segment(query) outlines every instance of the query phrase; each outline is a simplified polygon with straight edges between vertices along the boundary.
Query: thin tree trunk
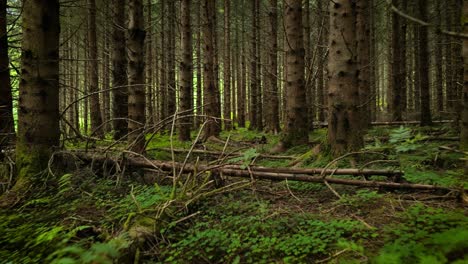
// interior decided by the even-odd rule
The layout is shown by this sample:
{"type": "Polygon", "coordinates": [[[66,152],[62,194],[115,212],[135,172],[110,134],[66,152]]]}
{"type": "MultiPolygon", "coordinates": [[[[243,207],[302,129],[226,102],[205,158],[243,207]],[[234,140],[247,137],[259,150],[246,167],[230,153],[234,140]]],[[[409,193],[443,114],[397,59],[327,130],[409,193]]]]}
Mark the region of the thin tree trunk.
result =
{"type": "MultiPolygon", "coordinates": [[[[464,69],[463,93],[462,102],[462,115],[461,124],[460,149],[464,151],[468,151],[468,40],[465,38],[463,41],[462,53],[463,57],[464,69]]],[[[468,1],[464,1],[462,14],[464,19],[463,22],[463,32],[468,35],[468,20],[465,18],[468,14],[468,1]]],[[[466,174],[468,174],[468,161],[466,161],[465,170],[466,174]]]]}
{"type": "MultiPolygon", "coordinates": [[[[192,96],[192,80],[193,76],[192,65],[192,41],[191,18],[190,19],[191,11],[191,0],[182,0],[181,11],[181,27],[182,37],[181,41],[182,59],[180,66],[181,75],[180,76],[180,110],[183,115],[190,115],[192,110],[191,106],[192,96]]],[[[179,141],[190,141],[190,129],[192,125],[191,121],[192,117],[180,119],[179,130],[179,141]]]]}
{"type": "MultiPolygon", "coordinates": [[[[427,126],[432,124],[431,111],[430,106],[431,98],[430,94],[429,73],[429,58],[428,35],[428,31],[427,27],[419,27],[419,57],[420,65],[419,72],[420,70],[421,100],[421,114],[420,116],[421,126],[427,126]]],[[[422,21],[428,21],[427,8],[427,0],[418,0],[418,4],[420,12],[421,12],[420,17],[422,21]]]]}
{"type": "Polygon", "coordinates": [[[278,52],[278,9],[277,0],[270,0],[269,19],[269,38],[268,43],[269,65],[267,72],[268,88],[264,90],[266,91],[267,112],[265,116],[266,118],[266,132],[272,132],[276,134],[280,132],[279,118],[279,114],[278,81],[277,83],[278,77],[278,52]]]}
{"type": "Polygon", "coordinates": [[[97,34],[96,29],[96,4],[95,0],[88,0],[88,22],[89,30],[88,28],[89,51],[89,58],[88,67],[89,65],[88,73],[90,77],[89,81],[89,88],[88,92],[91,94],[90,98],[91,130],[94,135],[100,138],[104,136],[102,125],[102,120],[100,103],[99,86],[98,58],[97,34]]]}
{"type": "Polygon", "coordinates": [[[168,4],[168,39],[166,49],[168,53],[168,59],[167,63],[168,73],[167,81],[168,91],[167,101],[168,101],[167,107],[168,115],[173,115],[176,111],[176,65],[175,48],[176,32],[175,34],[176,26],[176,15],[175,0],[169,0],[167,4],[168,4]]]}
{"type": "Polygon", "coordinates": [[[204,70],[203,74],[204,78],[204,98],[205,102],[204,107],[204,114],[208,117],[207,123],[205,126],[204,133],[201,139],[206,140],[212,136],[218,136],[220,132],[219,120],[215,119],[220,117],[219,115],[218,100],[219,90],[218,90],[215,65],[216,57],[215,53],[216,45],[215,37],[216,39],[216,11],[215,0],[203,0],[203,16],[205,20],[203,24],[204,70]]]}
{"type": "Polygon", "coordinates": [[[250,125],[249,129],[254,130],[259,129],[256,124],[258,124],[257,119],[258,95],[258,91],[259,87],[257,87],[258,81],[257,83],[258,73],[257,71],[258,67],[257,65],[258,61],[258,53],[257,51],[258,45],[257,36],[258,38],[257,17],[258,13],[257,12],[257,2],[260,0],[251,0],[251,5],[252,5],[251,9],[252,15],[251,19],[252,25],[251,45],[250,62],[250,125]]]}
{"type": "Polygon", "coordinates": [[[112,41],[112,73],[113,99],[112,112],[114,136],[114,140],[118,140],[126,137],[128,130],[128,126],[126,118],[128,117],[128,103],[127,70],[127,61],[126,46],[125,31],[121,29],[125,28],[125,0],[112,0],[113,8],[113,18],[112,41]]]}
{"type": "Polygon", "coordinates": [[[147,29],[148,31],[146,39],[146,71],[145,75],[146,79],[146,99],[147,103],[146,112],[146,116],[148,125],[151,126],[155,124],[154,118],[155,114],[154,113],[154,96],[153,75],[154,71],[153,62],[153,50],[152,43],[153,43],[152,39],[153,35],[152,31],[153,27],[152,22],[152,0],[147,0],[147,29]]]}
{"type": "Polygon", "coordinates": [[[8,145],[14,137],[14,122],[12,108],[12,93],[10,79],[9,57],[8,52],[8,44],[7,25],[6,12],[7,0],[0,0],[0,95],[0,152],[3,145],[8,145]]]}
{"type": "Polygon", "coordinates": [[[160,58],[161,63],[160,72],[160,108],[161,106],[160,113],[160,119],[163,120],[168,116],[168,96],[167,75],[168,77],[167,70],[168,65],[167,60],[166,44],[167,40],[166,31],[167,24],[166,23],[166,15],[167,17],[166,8],[166,0],[161,0],[161,30],[160,28],[161,36],[161,51],[160,58]]]}
{"type": "Polygon", "coordinates": [[[328,21],[326,15],[326,8],[323,7],[323,0],[317,0],[317,8],[318,16],[320,19],[320,27],[319,32],[320,30],[318,41],[317,55],[318,59],[317,70],[318,71],[317,76],[317,94],[318,114],[318,118],[321,122],[325,121],[325,116],[324,111],[325,103],[324,98],[326,97],[324,83],[324,67],[326,47],[327,45],[325,39],[326,30],[325,26],[328,21]]]}
{"type": "Polygon", "coordinates": [[[143,28],[143,5],[142,0],[130,0],[129,3],[128,43],[127,48],[127,55],[129,59],[128,69],[129,85],[128,110],[128,116],[129,120],[128,125],[128,140],[132,150],[138,153],[144,153],[145,137],[144,131],[145,123],[145,91],[144,68],[144,48],[145,32],[143,28]]]}
{"type": "MultiPolygon", "coordinates": [[[[242,13],[241,18],[241,38],[239,38],[240,44],[239,60],[239,64],[240,70],[239,68],[240,81],[239,88],[238,94],[239,92],[238,101],[238,123],[239,127],[245,127],[246,115],[246,103],[247,99],[246,86],[246,71],[245,46],[244,42],[245,38],[245,17],[244,12],[240,12],[242,13]]],[[[245,6],[245,2],[242,0],[241,2],[242,10],[245,6]]]]}
{"type": "Polygon", "coordinates": [[[231,71],[230,62],[231,64],[230,49],[230,0],[224,0],[224,65],[224,72],[223,70],[224,76],[223,75],[224,83],[224,109],[223,113],[224,121],[224,126],[226,130],[232,130],[231,111],[232,113],[231,106],[231,71]]]}
{"type": "Polygon", "coordinates": [[[328,139],[332,149],[333,154],[338,155],[358,149],[363,146],[363,137],[360,126],[361,122],[358,108],[359,104],[357,65],[353,54],[355,54],[355,48],[352,44],[356,42],[355,15],[354,7],[349,0],[339,0],[334,3],[330,4],[331,21],[330,26],[330,47],[328,67],[329,75],[328,118],[328,139]]]}
{"type": "Polygon", "coordinates": [[[372,98],[370,87],[370,55],[369,51],[370,37],[369,14],[370,16],[369,7],[369,0],[358,0],[356,3],[356,12],[357,16],[356,21],[357,48],[358,72],[358,88],[360,100],[361,123],[362,129],[366,129],[370,126],[371,118],[370,112],[371,108],[372,98]]]}
{"type": "Polygon", "coordinates": [[[198,28],[197,39],[197,49],[196,53],[197,59],[196,58],[197,68],[197,82],[196,97],[197,95],[196,103],[196,107],[197,107],[196,111],[197,115],[195,118],[195,127],[197,128],[199,127],[201,122],[201,118],[199,116],[203,114],[203,100],[202,95],[203,97],[202,88],[202,69],[201,56],[202,56],[201,52],[202,34],[201,35],[202,29],[201,27],[202,23],[201,15],[202,11],[202,6],[203,5],[199,4],[197,10],[197,21],[198,25],[197,30],[198,28]]]}

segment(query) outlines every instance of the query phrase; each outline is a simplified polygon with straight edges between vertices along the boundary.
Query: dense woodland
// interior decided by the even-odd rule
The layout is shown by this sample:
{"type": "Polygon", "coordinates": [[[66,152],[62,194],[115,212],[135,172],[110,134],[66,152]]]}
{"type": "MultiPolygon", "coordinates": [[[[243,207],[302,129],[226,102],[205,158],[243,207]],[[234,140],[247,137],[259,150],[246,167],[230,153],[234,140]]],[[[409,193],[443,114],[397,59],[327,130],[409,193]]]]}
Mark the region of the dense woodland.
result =
{"type": "Polygon", "coordinates": [[[0,263],[468,263],[468,195],[468,0],[15,0],[0,0],[0,263]]]}

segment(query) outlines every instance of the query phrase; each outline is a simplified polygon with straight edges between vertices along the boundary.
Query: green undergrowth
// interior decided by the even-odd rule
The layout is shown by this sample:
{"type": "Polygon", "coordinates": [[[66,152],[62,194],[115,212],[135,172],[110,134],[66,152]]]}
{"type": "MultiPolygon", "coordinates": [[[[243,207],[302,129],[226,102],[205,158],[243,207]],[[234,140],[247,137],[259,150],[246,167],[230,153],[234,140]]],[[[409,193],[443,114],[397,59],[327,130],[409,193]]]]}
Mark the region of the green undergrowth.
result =
{"type": "MultiPolygon", "coordinates": [[[[139,263],[311,263],[318,261],[331,263],[468,263],[468,219],[466,211],[451,209],[458,207],[457,201],[444,202],[430,199],[425,204],[402,200],[406,192],[387,193],[382,190],[332,185],[340,195],[340,200],[323,184],[288,181],[277,183],[257,180],[254,190],[249,188],[218,194],[211,188],[205,188],[210,177],[196,179],[178,184],[176,188],[156,184],[160,179],[146,179],[147,173],[140,171],[128,171],[126,175],[103,176],[96,167],[48,178],[40,192],[11,209],[0,211],[0,263],[113,263],[129,254],[132,260],[139,255],[139,263]],[[139,252],[134,249],[135,237],[144,232],[150,233],[150,239],[139,252]]],[[[309,135],[312,144],[294,147],[279,155],[295,156],[295,159],[269,159],[260,157],[278,144],[280,136],[260,133],[242,128],[220,134],[220,139],[233,142],[226,151],[242,152],[239,157],[229,158],[225,161],[246,167],[253,164],[270,167],[328,168],[368,168],[402,170],[406,182],[455,187],[468,186],[463,170],[464,154],[440,149],[441,144],[456,149],[456,141],[428,140],[432,136],[449,137],[456,135],[449,127],[424,128],[404,127],[378,127],[371,129],[366,137],[367,142],[361,153],[330,163],[334,158],[328,150],[326,129],[317,129],[309,135]],[[374,160],[392,160],[397,162],[379,162],[365,165],[374,160]],[[266,137],[266,144],[256,144],[266,137]]],[[[166,148],[189,149],[192,142],[179,142],[176,135],[172,138],[167,134],[154,134],[148,144],[148,154],[151,159],[172,160],[171,153],[166,148]]],[[[222,150],[224,146],[221,142],[207,142],[204,147],[210,150],[222,150]]],[[[89,144],[92,148],[109,146],[110,138],[89,144]]],[[[66,146],[72,148],[84,148],[86,143],[78,142],[66,146]]],[[[186,154],[175,154],[176,161],[182,161],[186,154]]],[[[371,177],[371,180],[388,180],[384,177],[371,177]]],[[[339,176],[355,180],[355,176],[339,176]]],[[[3,173],[2,181],[10,175],[3,173]]],[[[198,132],[192,132],[193,140],[198,132]]],[[[204,161],[214,158],[206,156],[204,161]]]]}
{"type": "Polygon", "coordinates": [[[244,193],[244,199],[230,194],[220,199],[216,205],[208,204],[199,209],[203,212],[193,223],[188,224],[187,228],[182,232],[172,229],[166,230],[165,235],[171,244],[161,244],[156,253],[161,263],[200,263],[204,262],[217,263],[311,263],[311,261],[323,259],[332,251],[347,248],[351,249],[356,254],[362,254],[364,250],[360,245],[363,240],[376,238],[378,234],[372,230],[367,229],[358,221],[350,219],[323,219],[319,216],[306,213],[302,214],[276,211],[273,205],[266,200],[250,200],[249,195],[244,193]]]}

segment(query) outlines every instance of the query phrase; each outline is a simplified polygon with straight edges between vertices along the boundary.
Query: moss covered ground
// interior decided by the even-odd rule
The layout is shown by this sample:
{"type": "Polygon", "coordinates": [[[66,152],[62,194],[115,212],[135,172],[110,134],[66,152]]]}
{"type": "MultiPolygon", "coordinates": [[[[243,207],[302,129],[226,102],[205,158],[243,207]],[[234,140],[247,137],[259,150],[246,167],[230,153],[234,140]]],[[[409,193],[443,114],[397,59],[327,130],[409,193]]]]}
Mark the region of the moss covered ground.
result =
{"type": "MultiPolygon", "coordinates": [[[[374,189],[332,185],[340,199],[323,184],[296,182],[247,181],[243,179],[230,178],[225,180],[224,189],[218,190],[210,183],[211,175],[203,175],[198,178],[186,176],[174,186],[169,175],[157,172],[128,170],[120,173],[111,173],[99,167],[76,163],[76,167],[54,170],[41,187],[27,199],[16,202],[9,208],[0,210],[0,263],[136,263],[468,263],[468,217],[466,207],[459,195],[424,191],[374,189]]],[[[378,127],[369,131],[363,153],[345,158],[331,165],[332,158],[327,149],[325,128],[310,133],[310,145],[296,146],[281,154],[296,157],[292,159],[273,159],[261,158],[260,154],[267,154],[278,142],[279,136],[259,133],[243,129],[222,133],[220,140],[196,145],[197,149],[224,152],[238,152],[243,155],[226,158],[204,154],[192,154],[189,162],[218,162],[275,167],[325,167],[399,169],[405,173],[404,180],[408,182],[439,185],[459,189],[468,187],[463,170],[463,161],[467,155],[456,151],[458,142],[451,140],[456,134],[448,125],[430,128],[410,127],[378,127]],[[228,145],[221,143],[229,138],[228,145]]],[[[172,160],[172,154],[166,148],[189,149],[192,143],[179,142],[168,135],[153,135],[147,147],[150,159],[172,160]]],[[[109,145],[110,141],[94,142],[92,148],[101,149],[109,145]]],[[[83,143],[67,144],[68,149],[83,148],[83,143]]],[[[183,161],[186,153],[176,153],[174,159],[183,161]]],[[[8,181],[8,173],[0,173],[2,182],[8,181]]]]}

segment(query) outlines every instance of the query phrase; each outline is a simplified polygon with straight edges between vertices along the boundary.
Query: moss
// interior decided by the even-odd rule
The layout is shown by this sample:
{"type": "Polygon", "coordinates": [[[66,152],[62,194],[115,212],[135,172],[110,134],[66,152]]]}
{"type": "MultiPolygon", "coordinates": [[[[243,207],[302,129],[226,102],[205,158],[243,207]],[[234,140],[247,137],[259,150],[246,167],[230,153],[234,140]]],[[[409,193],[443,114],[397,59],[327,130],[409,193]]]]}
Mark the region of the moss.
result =
{"type": "Polygon", "coordinates": [[[39,146],[29,145],[22,142],[18,142],[16,149],[17,182],[14,187],[14,190],[20,192],[25,190],[33,184],[38,181],[39,181],[43,171],[47,168],[51,152],[50,148],[43,146],[39,146]]]}

